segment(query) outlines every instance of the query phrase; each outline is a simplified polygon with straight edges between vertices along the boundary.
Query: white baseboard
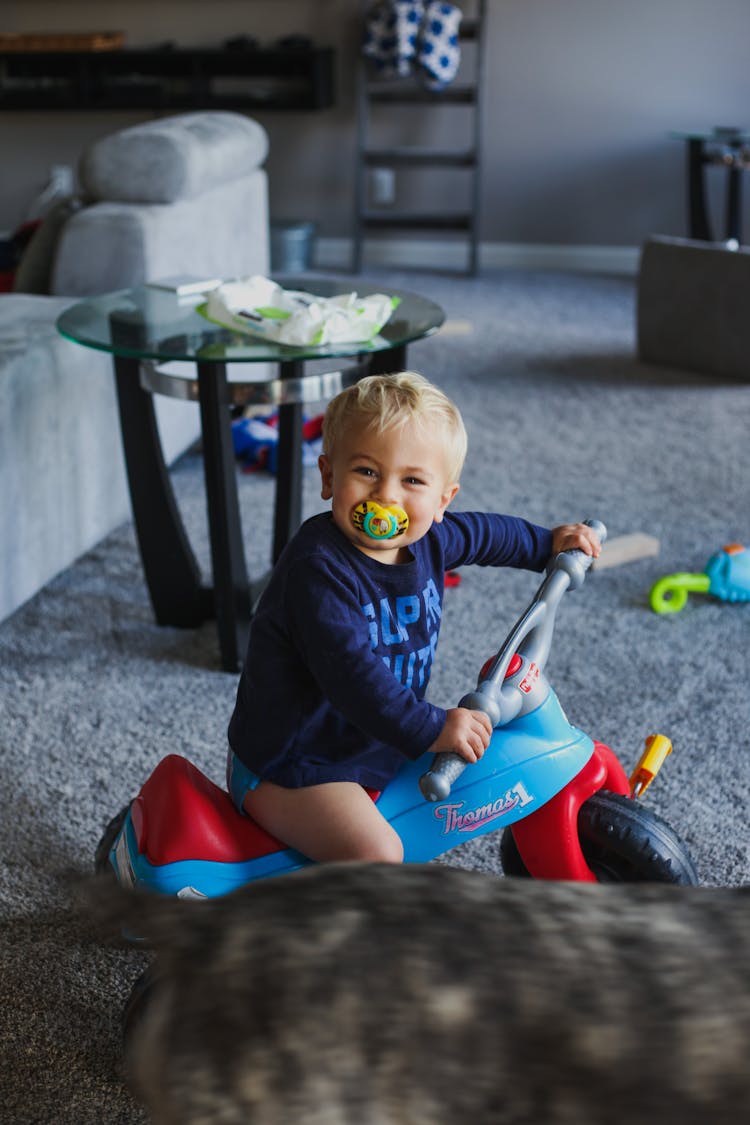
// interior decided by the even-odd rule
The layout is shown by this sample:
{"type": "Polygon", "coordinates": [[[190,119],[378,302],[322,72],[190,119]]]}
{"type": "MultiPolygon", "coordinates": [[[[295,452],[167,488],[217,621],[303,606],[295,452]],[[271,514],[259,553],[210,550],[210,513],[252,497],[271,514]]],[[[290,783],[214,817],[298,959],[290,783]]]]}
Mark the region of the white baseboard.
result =
{"type": "MultiPolygon", "coordinates": [[[[588,273],[606,273],[630,276],[636,276],[641,248],[628,246],[554,245],[504,243],[482,243],[479,249],[480,268],[555,270],[588,273]]],[[[404,239],[379,239],[365,242],[364,263],[373,267],[461,270],[467,268],[466,244],[451,241],[404,239]]],[[[319,238],[315,246],[315,265],[323,269],[350,269],[352,251],[350,239],[319,238]]]]}

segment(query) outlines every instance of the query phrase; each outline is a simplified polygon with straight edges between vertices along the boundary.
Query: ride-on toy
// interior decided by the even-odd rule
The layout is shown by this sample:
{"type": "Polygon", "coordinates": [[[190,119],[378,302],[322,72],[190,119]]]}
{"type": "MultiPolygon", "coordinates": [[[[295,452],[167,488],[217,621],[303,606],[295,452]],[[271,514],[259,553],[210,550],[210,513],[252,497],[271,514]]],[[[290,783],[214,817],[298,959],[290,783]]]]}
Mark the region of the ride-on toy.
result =
{"type": "MultiPolygon", "coordinates": [[[[481,670],[477,689],[462,698],[459,705],[486,711],[495,728],[488,748],[480,761],[469,766],[458,754],[426,754],[416,761],[406,761],[393,781],[373,799],[401,837],[407,862],[425,862],[487,832],[502,830],[501,859],[506,874],[589,881],[652,881],[697,884],[697,872],[684,844],[666,822],[638,801],[672,747],[664,736],[652,736],[630,781],[613,751],[569,723],[544,673],[553,633],[556,611],[565,590],[580,588],[592,559],[579,550],[555,556],[539,589],[497,653],[481,670]]],[[[136,797],[108,825],[95,855],[98,872],[113,871],[121,884],[194,899],[222,895],[256,879],[288,872],[312,861],[279,842],[234,808],[229,795],[183,757],[169,754],[157,766],[136,797]]],[[[607,534],[604,525],[591,521],[602,542],[607,534]]]]}

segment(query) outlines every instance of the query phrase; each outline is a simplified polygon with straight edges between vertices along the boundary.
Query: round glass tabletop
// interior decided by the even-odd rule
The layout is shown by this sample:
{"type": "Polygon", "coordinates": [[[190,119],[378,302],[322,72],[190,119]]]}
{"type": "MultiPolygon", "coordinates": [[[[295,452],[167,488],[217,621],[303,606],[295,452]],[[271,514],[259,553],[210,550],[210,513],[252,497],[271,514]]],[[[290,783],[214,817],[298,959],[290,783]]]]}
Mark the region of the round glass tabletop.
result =
{"type": "Polygon", "coordinates": [[[382,351],[403,345],[436,332],[444,320],[444,311],[436,303],[408,291],[364,284],[354,279],[285,276],[275,278],[284,288],[302,290],[325,298],[353,292],[361,296],[382,292],[400,299],[390,318],[376,338],[367,342],[298,347],[285,346],[211,323],[196,310],[201,299],[179,297],[174,292],[147,285],[81,300],[64,311],[57,320],[57,328],[63,336],[81,345],[122,356],[160,361],[176,360],[241,363],[268,362],[282,363],[308,359],[321,359],[382,351]]]}

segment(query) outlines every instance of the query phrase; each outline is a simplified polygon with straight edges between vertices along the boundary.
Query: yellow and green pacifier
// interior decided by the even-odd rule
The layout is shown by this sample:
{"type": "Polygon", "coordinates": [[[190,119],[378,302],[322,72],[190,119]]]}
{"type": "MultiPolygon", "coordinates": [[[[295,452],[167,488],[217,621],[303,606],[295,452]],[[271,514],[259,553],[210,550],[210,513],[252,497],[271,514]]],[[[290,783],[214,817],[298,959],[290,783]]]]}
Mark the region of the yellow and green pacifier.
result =
{"type": "Polygon", "coordinates": [[[363,501],[355,506],[351,514],[351,521],[355,528],[362,531],[371,538],[378,540],[386,540],[394,538],[404,533],[410,524],[407,514],[401,507],[394,505],[384,507],[372,501],[363,501]]]}

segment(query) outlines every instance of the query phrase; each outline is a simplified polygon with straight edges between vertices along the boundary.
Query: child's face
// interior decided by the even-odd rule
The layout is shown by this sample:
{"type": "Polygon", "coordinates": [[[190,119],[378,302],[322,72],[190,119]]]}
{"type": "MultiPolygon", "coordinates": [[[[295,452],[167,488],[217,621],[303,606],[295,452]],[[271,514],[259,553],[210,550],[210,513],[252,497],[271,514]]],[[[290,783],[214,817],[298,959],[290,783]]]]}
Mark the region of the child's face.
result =
{"type": "Polygon", "coordinates": [[[335,523],[348,539],[364,553],[388,563],[405,561],[408,557],[405,548],[426,534],[433,522],[440,522],[448,505],[458,490],[459,484],[449,481],[445,454],[439,434],[409,423],[381,434],[364,424],[350,427],[340,436],[332,456],[322,455],[319,459],[323,499],[332,499],[332,513],[335,523]],[[409,521],[407,530],[394,539],[374,540],[352,522],[352,511],[364,501],[373,501],[384,507],[397,505],[406,511],[409,521]]]}

